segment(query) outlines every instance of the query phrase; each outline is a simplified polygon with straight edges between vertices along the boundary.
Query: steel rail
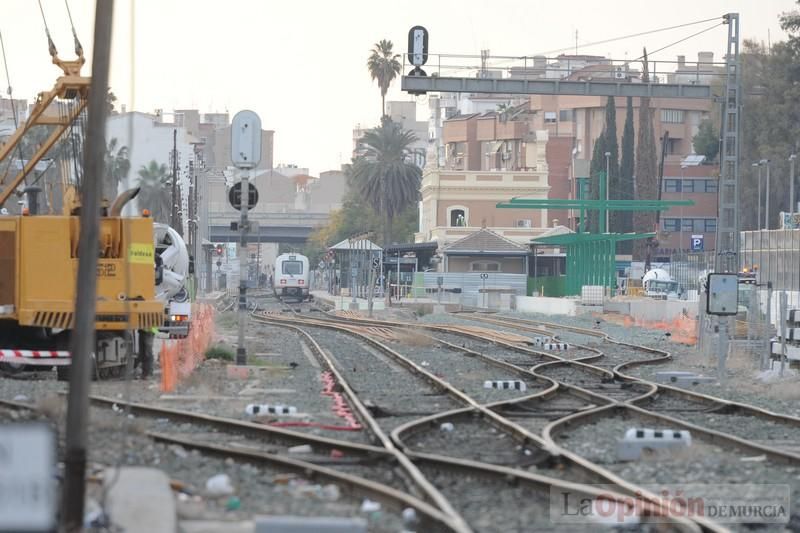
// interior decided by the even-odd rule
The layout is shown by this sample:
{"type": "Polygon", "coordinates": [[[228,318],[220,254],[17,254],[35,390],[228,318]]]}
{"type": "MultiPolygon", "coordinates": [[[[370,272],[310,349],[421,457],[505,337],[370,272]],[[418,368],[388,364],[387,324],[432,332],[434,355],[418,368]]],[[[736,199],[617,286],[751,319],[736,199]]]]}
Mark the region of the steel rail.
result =
{"type": "MultiPolygon", "coordinates": [[[[632,484],[625,482],[605,469],[585,460],[575,461],[568,451],[557,445],[552,440],[546,441],[540,436],[531,432],[473,400],[459,391],[454,389],[449,383],[434,376],[408,359],[376,340],[352,327],[329,320],[320,320],[297,316],[290,318],[271,315],[258,317],[266,323],[279,323],[293,327],[289,322],[296,323],[298,320],[309,325],[342,331],[361,339],[385,353],[420,375],[428,376],[429,381],[440,384],[442,388],[453,391],[455,395],[463,397],[471,408],[485,416],[487,421],[492,420],[514,433],[525,436],[522,444],[534,443],[537,448],[556,457],[561,456],[568,458],[576,465],[589,472],[596,474],[610,483],[618,486],[631,495],[644,494],[640,488],[632,484]]],[[[704,529],[717,532],[728,531],[711,522],[701,524],[704,529]]],[[[645,499],[654,506],[661,506],[658,496],[647,494],[645,499]]],[[[392,326],[389,322],[371,320],[375,325],[392,326]]],[[[398,327],[407,327],[407,323],[394,325],[398,327]]],[[[551,356],[559,362],[567,361],[560,358],[551,356]]],[[[513,347],[507,343],[500,342],[496,344],[513,347]]],[[[529,350],[538,355],[551,355],[529,350]]],[[[591,392],[578,389],[590,396],[591,392]]],[[[394,437],[397,431],[401,426],[392,432],[394,437]]],[[[367,322],[358,320],[359,323],[367,322]]]]}
{"type": "Polygon", "coordinates": [[[195,449],[209,455],[216,455],[224,458],[233,457],[246,461],[280,466],[281,468],[290,470],[310,479],[320,478],[349,487],[356,494],[374,499],[400,511],[407,506],[416,509],[425,519],[425,525],[433,531],[464,531],[457,521],[437,508],[418,498],[383,484],[308,462],[277,455],[202,442],[173,435],[156,432],[147,432],[148,436],[159,442],[179,445],[191,449],[195,449]]]}
{"type": "MultiPolygon", "coordinates": [[[[338,384],[362,421],[366,424],[381,443],[385,449],[391,453],[420,490],[424,492],[428,499],[453,520],[457,531],[472,532],[468,524],[455,510],[450,503],[422,474],[418,469],[394,444],[391,440],[383,431],[334,364],[331,358],[309,333],[294,325],[285,323],[284,326],[299,333],[311,350],[315,353],[334,375],[338,384]]],[[[251,314],[254,320],[267,323],[271,321],[255,312],[251,314]]]]}

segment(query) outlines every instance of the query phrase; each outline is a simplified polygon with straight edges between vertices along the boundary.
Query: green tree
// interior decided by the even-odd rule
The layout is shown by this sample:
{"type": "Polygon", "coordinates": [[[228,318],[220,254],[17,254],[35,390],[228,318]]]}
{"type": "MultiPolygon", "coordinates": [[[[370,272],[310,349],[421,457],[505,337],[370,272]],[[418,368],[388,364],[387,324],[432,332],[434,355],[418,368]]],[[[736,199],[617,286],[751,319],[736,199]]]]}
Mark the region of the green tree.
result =
{"type": "Polygon", "coordinates": [[[349,170],[352,186],[362,201],[384,217],[383,238],[384,243],[390,242],[392,221],[409,206],[417,204],[421,177],[421,168],[409,162],[410,147],[417,139],[413,133],[403,130],[400,126],[386,117],[379,127],[367,131],[360,141],[364,148],[364,156],[357,159],[349,170]]]}
{"type": "Polygon", "coordinates": [[[126,178],[130,170],[131,165],[128,156],[128,150],[127,146],[118,146],[118,138],[112,138],[109,142],[106,150],[105,159],[105,167],[106,175],[103,181],[103,195],[110,203],[116,198],[120,182],[126,178]]]}
{"type": "Polygon", "coordinates": [[[367,61],[367,67],[372,80],[377,81],[381,94],[381,117],[386,116],[385,98],[391,83],[400,72],[401,65],[398,59],[401,55],[393,53],[393,43],[389,40],[384,39],[375,44],[367,61]]]}
{"type": "MultiPolygon", "coordinates": [[[[634,200],[634,141],[633,108],[632,97],[627,97],[626,108],[626,115],[622,139],[620,173],[620,193],[619,198],[625,200],[634,200]]],[[[621,213],[622,217],[622,226],[621,231],[625,233],[633,232],[633,213],[629,211],[625,211],[621,213]]],[[[621,244],[621,253],[630,253],[632,246],[631,241],[626,241],[621,244]]]]}
{"type": "MultiPolygon", "coordinates": [[[[604,153],[609,151],[608,172],[607,183],[609,199],[621,199],[621,190],[618,140],[616,122],[616,102],[614,97],[609,96],[606,104],[604,134],[605,139],[604,153]]],[[[608,231],[613,232],[622,232],[622,220],[621,216],[622,212],[609,212],[609,226],[608,231]]],[[[603,170],[606,171],[605,160],[603,170]]]]}
{"type": "Polygon", "coordinates": [[[106,109],[107,115],[114,115],[119,113],[116,110],[116,103],[118,99],[112,90],[108,87],[106,98],[106,109]]]}
{"type": "Polygon", "coordinates": [[[138,205],[140,209],[149,209],[154,220],[158,222],[166,223],[170,223],[171,207],[171,179],[168,173],[167,166],[153,160],[146,166],[142,166],[138,172],[138,184],[141,189],[137,198],[138,205]]]}
{"type": "Polygon", "coordinates": [[[705,119],[700,123],[697,134],[692,139],[693,145],[695,153],[700,154],[705,156],[708,162],[714,161],[719,151],[719,136],[716,128],[710,119],[705,119]]]}
{"type": "MultiPolygon", "coordinates": [[[[640,97],[638,138],[636,146],[635,174],[637,199],[644,200],[658,199],[657,154],[653,124],[653,120],[649,97],[640,97]]],[[[635,230],[643,232],[654,231],[656,218],[654,212],[635,212],[633,217],[635,230]]],[[[653,241],[647,242],[636,240],[634,246],[634,258],[641,260],[648,256],[647,247],[653,245],[653,241]]],[[[644,55],[642,79],[645,83],[649,82],[647,54],[645,49],[644,55]]]]}

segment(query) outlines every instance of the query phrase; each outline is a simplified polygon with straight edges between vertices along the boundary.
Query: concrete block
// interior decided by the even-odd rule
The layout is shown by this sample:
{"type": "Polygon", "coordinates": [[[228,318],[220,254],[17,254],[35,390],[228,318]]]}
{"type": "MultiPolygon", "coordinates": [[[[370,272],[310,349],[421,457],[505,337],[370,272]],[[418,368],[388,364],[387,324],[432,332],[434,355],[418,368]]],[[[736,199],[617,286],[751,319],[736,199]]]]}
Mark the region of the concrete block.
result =
{"type": "Polygon", "coordinates": [[[664,450],[684,448],[691,446],[691,436],[689,430],[660,430],[636,428],[629,428],[626,432],[624,438],[618,441],[617,456],[620,461],[628,461],[635,460],[640,458],[644,450],[664,450]]]}
{"type": "Polygon", "coordinates": [[[502,389],[511,389],[523,391],[527,389],[525,382],[518,380],[485,380],[484,383],[484,388],[491,389],[491,388],[502,389]]]}
{"type": "Polygon", "coordinates": [[[181,533],[255,533],[255,523],[251,521],[236,522],[226,521],[187,520],[182,520],[180,524],[181,533]]]}
{"type": "Polygon", "coordinates": [[[543,349],[549,351],[564,351],[569,349],[569,343],[543,343],[542,346],[543,349]]]}
{"type": "Polygon", "coordinates": [[[677,385],[687,386],[690,385],[694,386],[696,385],[716,383],[716,378],[711,377],[697,376],[679,376],[673,383],[677,385]]]}
{"type": "Polygon", "coordinates": [[[114,469],[106,469],[104,476],[104,482],[108,491],[108,507],[113,523],[127,533],[175,533],[177,529],[177,519],[175,502],[168,478],[164,472],[158,469],[146,467],[122,467],[118,472],[114,469]]]}
{"type": "Polygon", "coordinates": [[[367,533],[367,521],[362,518],[328,517],[275,516],[260,516],[255,518],[255,533],[367,533]]]}
{"type": "Polygon", "coordinates": [[[297,414],[297,408],[294,406],[277,405],[263,404],[248,404],[245,409],[246,413],[250,415],[264,414],[287,415],[297,414]]]}
{"type": "Polygon", "coordinates": [[[676,382],[678,378],[683,377],[693,377],[698,375],[694,372],[686,371],[660,371],[656,373],[656,382],[661,383],[672,383],[676,382]]]}

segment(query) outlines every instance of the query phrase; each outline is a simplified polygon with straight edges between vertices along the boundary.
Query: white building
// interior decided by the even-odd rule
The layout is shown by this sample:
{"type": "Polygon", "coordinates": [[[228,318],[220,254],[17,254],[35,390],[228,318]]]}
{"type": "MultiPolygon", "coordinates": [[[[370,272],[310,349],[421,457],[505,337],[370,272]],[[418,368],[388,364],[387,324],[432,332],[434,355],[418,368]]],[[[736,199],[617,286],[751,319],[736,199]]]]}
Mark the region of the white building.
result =
{"type": "Polygon", "coordinates": [[[107,121],[106,132],[107,143],[116,138],[118,147],[128,147],[128,158],[130,162],[130,171],[126,179],[121,181],[119,189],[124,190],[135,187],[138,182],[138,172],[152,161],[165,165],[171,175],[172,170],[170,154],[173,149],[173,132],[177,130],[178,174],[185,205],[188,192],[188,180],[187,175],[189,162],[194,158],[194,149],[192,144],[198,141],[186,132],[185,128],[166,123],[162,123],[156,115],[139,112],[129,112],[110,116],[107,121]]]}

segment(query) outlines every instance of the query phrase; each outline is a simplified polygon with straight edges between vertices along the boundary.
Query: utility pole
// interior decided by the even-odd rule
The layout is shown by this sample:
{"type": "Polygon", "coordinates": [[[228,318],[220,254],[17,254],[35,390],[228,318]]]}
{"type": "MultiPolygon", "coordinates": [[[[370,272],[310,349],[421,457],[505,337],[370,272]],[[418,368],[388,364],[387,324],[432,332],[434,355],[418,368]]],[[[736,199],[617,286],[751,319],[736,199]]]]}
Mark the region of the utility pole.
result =
{"type": "Polygon", "coordinates": [[[183,233],[178,230],[177,225],[177,128],[173,128],[173,133],[172,167],[172,176],[171,199],[172,206],[171,209],[170,225],[177,231],[183,233]]]}
{"type": "Polygon", "coordinates": [[[794,175],[795,168],[795,164],[796,154],[792,154],[789,156],[790,166],[790,184],[789,193],[790,205],[789,210],[790,216],[792,219],[796,208],[795,195],[795,173],[794,175]]]}
{"type": "Polygon", "coordinates": [[[114,0],[97,0],[96,5],[92,75],[88,106],[88,122],[84,158],[85,173],[81,189],[80,236],[78,250],[79,259],[75,308],[75,323],[71,338],[72,363],[70,369],[65,446],[65,470],[61,506],[62,528],[68,532],[80,531],[83,525],[87,452],[89,403],[88,399],[92,354],[95,348],[96,272],[99,243],[99,202],[104,174],[106,101],[110,61],[111,35],[114,0]]]}
{"type": "Polygon", "coordinates": [[[765,201],[765,212],[764,229],[769,231],[770,205],[770,161],[765,159],[766,163],[766,178],[765,201]]]}

